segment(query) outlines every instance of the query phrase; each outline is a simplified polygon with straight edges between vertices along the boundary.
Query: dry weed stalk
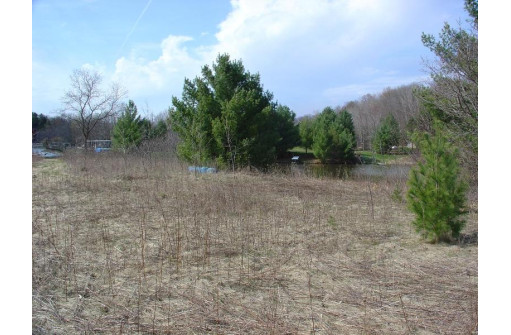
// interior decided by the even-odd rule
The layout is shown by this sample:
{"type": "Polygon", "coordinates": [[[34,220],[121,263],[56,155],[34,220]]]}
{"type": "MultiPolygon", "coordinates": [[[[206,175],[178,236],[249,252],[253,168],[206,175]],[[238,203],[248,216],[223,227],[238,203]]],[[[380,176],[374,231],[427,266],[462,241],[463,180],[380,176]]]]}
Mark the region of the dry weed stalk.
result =
{"type": "MultiPolygon", "coordinates": [[[[432,333],[463,334],[477,331],[477,244],[430,245],[423,242],[409,227],[411,217],[404,204],[391,197],[395,183],[388,180],[341,180],[308,178],[302,175],[260,174],[247,172],[190,175],[184,166],[170,157],[144,153],[123,158],[115,155],[66,156],[64,161],[40,161],[33,164],[33,332],[37,334],[107,333],[174,334],[204,333],[255,334],[323,334],[432,333]]],[[[471,211],[466,233],[477,232],[477,212],[471,211]]]]}

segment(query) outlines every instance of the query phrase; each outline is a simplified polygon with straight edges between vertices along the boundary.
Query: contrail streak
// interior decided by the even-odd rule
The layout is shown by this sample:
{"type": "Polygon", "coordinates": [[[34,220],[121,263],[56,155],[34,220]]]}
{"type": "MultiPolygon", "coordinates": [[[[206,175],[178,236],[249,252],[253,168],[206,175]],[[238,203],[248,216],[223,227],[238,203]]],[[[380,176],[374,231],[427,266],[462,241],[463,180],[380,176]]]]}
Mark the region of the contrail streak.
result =
{"type": "Polygon", "coordinates": [[[139,22],[149,7],[152,2],[152,0],[148,0],[147,4],[146,5],[135,22],[130,31],[126,36],[124,40],[124,41],[119,49],[118,54],[120,53],[130,37],[135,30],[139,22]]]}

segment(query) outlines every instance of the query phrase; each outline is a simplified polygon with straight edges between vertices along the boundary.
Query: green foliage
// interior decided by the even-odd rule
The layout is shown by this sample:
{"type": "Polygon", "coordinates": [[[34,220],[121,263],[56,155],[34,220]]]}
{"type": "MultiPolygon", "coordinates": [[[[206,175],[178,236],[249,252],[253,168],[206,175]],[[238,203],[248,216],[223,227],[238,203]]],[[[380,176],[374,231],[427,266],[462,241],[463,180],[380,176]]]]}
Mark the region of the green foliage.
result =
{"type": "Polygon", "coordinates": [[[142,118],[139,122],[140,129],[142,136],[143,140],[150,139],[151,136],[152,126],[151,122],[147,119],[146,118],[142,118]]]}
{"type": "Polygon", "coordinates": [[[112,144],[113,148],[121,150],[125,153],[131,149],[137,147],[143,139],[142,134],[142,125],[145,123],[141,121],[137,111],[137,108],[133,101],[130,99],[128,104],[117,121],[113,129],[112,144]]]}
{"type": "Polygon", "coordinates": [[[289,107],[282,105],[278,105],[275,112],[275,125],[277,132],[279,135],[279,139],[276,145],[277,156],[282,157],[286,154],[288,150],[294,147],[299,144],[300,138],[298,126],[295,125],[295,114],[289,107]]]}
{"type": "Polygon", "coordinates": [[[335,219],[332,215],[329,215],[327,222],[327,223],[333,230],[337,230],[338,228],[338,224],[335,219]]]}
{"type": "Polygon", "coordinates": [[[153,125],[148,119],[144,118],[140,121],[140,126],[143,140],[148,140],[164,136],[167,132],[168,131],[166,122],[162,120],[158,121],[153,127],[153,125]]]}
{"type": "Polygon", "coordinates": [[[338,136],[337,143],[339,152],[338,156],[340,160],[347,161],[354,159],[354,150],[356,146],[356,138],[354,124],[352,116],[348,111],[344,109],[337,115],[337,119],[336,128],[338,136]]]}
{"type": "Polygon", "coordinates": [[[173,97],[172,101],[173,107],[169,111],[170,122],[174,131],[180,136],[181,142],[178,147],[178,152],[182,158],[190,162],[204,164],[216,161],[219,166],[235,169],[240,167],[252,165],[260,167],[266,167],[275,161],[278,150],[294,146],[293,139],[287,137],[294,132],[288,126],[294,119],[294,114],[284,105],[277,112],[271,93],[263,90],[258,73],[253,75],[246,71],[240,61],[231,61],[227,54],[219,55],[212,68],[206,65],[202,69],[202,76],[191,81],[186,78],[181,99],[173,97]]]}
{"type": "Polygon", "coordinates": [[[313,141],[314,127],[314,121],[312,118],[308,117],[303,117],[305,118],[302,118],[298,126],[301,145],[305,148],[305,153],[307,153],[307,150],[312,148],[313,141]]]}
{"type": "Polygon", "coordinates": [[[354,157],[354,150],[356,143],[353,122],[351,115],[344,109],[339,115],[330,107],[326,107],[316,119],[314,122],[313,135],[313,141],[312,148],[314,155],[324,163],[329,160],[351,161],[354,157]]]}
{"type": "Polygon", "coordinates": [[[33,112],[32,113],[32,141],[34,141],[38,140],[38,133],[42,130],[50,123],[48,117],[43,114],[42,113],[38,115],[37,113],[33,112]]]}
{"type": "Polygon", "coordinates": [[[172,103],[174,107],[169,110],[169,118],[172,128],[180,136],[181,141],[177,148],[179,155],[187,161],[197,164],[203,164],[209,161],[214,151],[215,145],[212,137],[211,114],[217,115],[220,108],[214,101],[213,94],[207,87],[204,82],[197,78],[193,81],[185,79],[181,101],[175,97],[172,98],[172,103]],[[201,98],[199,102],[199,89],[201,98]]]}
{"type": "Polygon", "coordinates": [[[315,156],[323,162],[324,162],[333,156],[333,138],[331,128],[334,122],[335,118],[335,111],[330,107],[326,107],[322,112],[316,119],[314,123],[313,140],[312,149],[315,156]]]}
{"type": "Polygon", "coordinates": [[[41,113],[42,114],[38,114],[34,112],[32,112],[32,131],[34,132],[43,129],[48,122],[48,117],[41,113]]]}
{"type": "Polygon", "coordinates": [[[435,129],[435,135],[425,134],[414,136],[414,140],[418,143],[423,159],[418,165],[411,170],[408,182],[409,189],[407,195],[408,204],[410,209],[415,215],[414,224],[418,232],[435,241],[447,239],[451,236],[457,238],[465,223],[461,216],[466,213],[465,207],[467,184],[459,176],[459,169],[456,157],[458,151],[446,139],[438,124],[435,129]]]}
{"type": "Polygon", "coordinates": [[[400,203],[404,201],[402,191],[399,185],[395,185],[395,187],[391,195],[392,200],[396,201],[396,202],[400,203]]]}
{"type": "Polygon", "coordinates": [[[475,26],[477,27],[478,23],[478,0],[465,0],[465,9],[471,17],[473,20],[475,26]]]}
{"type": "Polygon", "coordinates": [[[165,136],[165,135],[168,131],[168,128],[166,122],[162,120],[161,120],[156,123],[156,124],[151,130],[151,132],[149,138],[157,138],[165,136]]]}
{"type": "Polygon", "coordinates": [[[381,163],[386,164],[396,159],[397,157],[396,155],[386,154],[382,154],[376,153],[372,151],[358,151],[356,152],[361,161],[365,164],[376,164],[381,163]]]}
{"type": "Polygon", "coordinates": [[[388,114],[380,123],[378,128],[373,136],[372,143],[372,150],[380,154],[385,154],[391,151],[392,146],[398,145],[401,138],[401,136],[398,122],[392,114],[388,114]]]}

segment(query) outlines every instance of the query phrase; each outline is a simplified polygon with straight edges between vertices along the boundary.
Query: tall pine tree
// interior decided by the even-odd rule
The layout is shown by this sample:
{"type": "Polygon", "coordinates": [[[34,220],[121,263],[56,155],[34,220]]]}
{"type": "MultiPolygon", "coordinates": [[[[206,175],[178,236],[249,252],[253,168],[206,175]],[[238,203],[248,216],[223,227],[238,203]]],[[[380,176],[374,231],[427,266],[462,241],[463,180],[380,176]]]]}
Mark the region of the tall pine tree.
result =
{"type": "Polygon", "coordinates": [[[277,152],[276,146],[279,142],[279,132],[276,128],[276,107],[271,93],[263,90],[258,74],[252,74],[245,69],[241,61],[231,61],[228,54],[219,55],[212,67],[206,65],[202,69],[202,76],[191,81],[186,78],[181,99],[174,97],[172,101],[173,107],[169,112],[172,127],[178,134],[182,140],[178,148],[180,156],[191,163],[204,164],[215,162],[220,166],[235,169],[239,167],[254,165],[260,167],[266,167],[275,161],[277,152]]]}

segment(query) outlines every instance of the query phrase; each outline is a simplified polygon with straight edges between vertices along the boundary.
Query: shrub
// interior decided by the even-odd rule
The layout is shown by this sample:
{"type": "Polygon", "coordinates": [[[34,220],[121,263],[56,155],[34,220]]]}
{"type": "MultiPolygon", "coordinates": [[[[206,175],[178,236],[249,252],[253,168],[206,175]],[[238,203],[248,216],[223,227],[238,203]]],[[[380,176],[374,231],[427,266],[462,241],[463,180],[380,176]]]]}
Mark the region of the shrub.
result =
{"type": "Polygon", "coordinates": [[[422,155],[423,160],[411,170],[408,182],[409,187],[407,198],[409,207],[416,217],[413,223],[418,231],[435,242],[439,240],[447,240],[451,237],[457,238],[465,223],[461,216],[466,213],[465,207],[467,184],[459,176],[459,168],[457,160],[457,149],[450,144],[437,125],[434,135],[424,134],[414,136],[422,155]]]}

